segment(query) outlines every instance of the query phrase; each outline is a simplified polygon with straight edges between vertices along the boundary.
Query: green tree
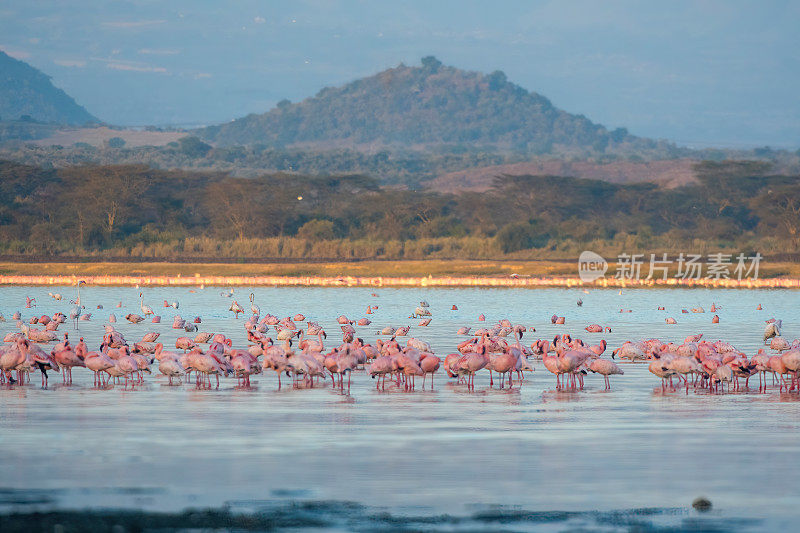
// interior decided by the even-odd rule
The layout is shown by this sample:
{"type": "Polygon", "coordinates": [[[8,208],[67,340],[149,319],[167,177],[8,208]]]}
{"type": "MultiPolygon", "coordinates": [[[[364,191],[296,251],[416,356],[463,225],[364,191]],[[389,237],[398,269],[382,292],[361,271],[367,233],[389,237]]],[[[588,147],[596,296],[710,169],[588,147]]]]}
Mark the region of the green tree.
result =
{"type": "Polygon", "coordinates": [[[188,137],[183,137],[178,140],[179,150],[184,154],[190,157],[205,157],[212,148],[212,146],[202,141],[197,137],[193,136],[186,136],[188,137]]]}
{"type": "Polygon", "coordinates": [[[125,147],[126,142],[123,138],[119,137],[112,137],[105,142],[106,147],[111,148],[117,149],[125,147]]]}
{"type": "Polygon", "coordinates": [[[541,248],[547,243],[548,235],[540,231],[536,222],[529,222],[525,223],[515,223],[504,226],[496,235],[496,240],[504,253],[511,253],[516,251],[534,248],[541,248]]]}
{"type": "Polygon", "coordinates": [[[334,222],[327,220],[314,219],[307,222],[300,227],[297,233],[298,237],[313,241],[324,240],[332,240],[336,238],[334,222]]]}

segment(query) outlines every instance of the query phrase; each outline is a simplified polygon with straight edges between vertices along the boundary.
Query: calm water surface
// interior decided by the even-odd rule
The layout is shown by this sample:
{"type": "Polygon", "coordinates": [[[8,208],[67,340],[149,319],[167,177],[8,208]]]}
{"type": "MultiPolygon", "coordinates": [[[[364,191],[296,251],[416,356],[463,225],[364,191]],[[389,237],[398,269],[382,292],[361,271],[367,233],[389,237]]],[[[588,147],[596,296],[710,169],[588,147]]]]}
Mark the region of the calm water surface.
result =
{"type": "MultiPolygon", "coordinates": [[[[800,499],[800,404],[796,393],[746,391],[741,393],[664,392],[644,364],[624,364],[625,375],[612,377],[612,391],[604,391],[602,377],[589,375],[583,392],[556,392],[554,378],[536,361],[536,371],[512,390],[489,387],[488,374],[479,373],[474,393],[437,373],[435,389],[378,392],[368,374],[355,373],[349,395],[327,386],[310,390],[278,389],[274,373],[254,377],[252,390],[237,389],[235,380],[224,379],[219,390],[196,390],[192,384],[170,387],[162,376],[146,376],[146,384],[133,390],[94,390],[90,371],[74,369],[75,384],[66,388],[55,375],[48,390],[39,389],[37,374],[29,386],[0,388],[0,507],[1,511],[49,508],[132,508],[161,511],[226,504],[244,510],[297,501],[348,501],[394,514],[472,516],[486,509],[583,512],[646,508],[666,509],[647,523],[686,524],[696,513],[687,507],[696,496],[706,496],[714,503],[713,517],[745,529],[771,529],[796,516],[800,499]]],[[[463,325],[481,326],[476,317],[483,312],[489,325],[504,317],[537,329],[523,339],[524,343],[568,331],[594,343],[605,337],[611,350],[625,341],[653,337],[679,342],[688,334],[703,332],[709,339],[725,339],[751,355],[761,344],[764,320],[773,316],[784,319],[784,337],[800,337],[797,315],[800,293],[791,291],[659,290],[592,290],[588,295],[577,290],[377,289],[323,288],[260,288],[253,291],[261,310],[281,317],[301,312],[327,328],[330,346],[340,339],[335,318],[342,313],[353,319],[369,316],[374,324],[356,329],[365,340],[374,342],[379,328],[418,323],[408,317],[422,298],[430,302],[433,320],[429,327],[412,327],[411,334],[431,343],[439,356],[455,351],[456,330],[463,325]],[[681,314],[681,309],[702,306],[708,311],[713,302],[719,306],[720,324],[711,324],[712,312],[681,314]],[[612,327],[613,333],[589,334],[582,329],[593,322],[612,327]],[[550,325],[550,315],[566,315],[566,326],[550,325]],[[369,304],[380,306],[371,316],[364,314],[369,304]],[[665,316],[676,317],[678,325],[664,324],[665,316]]],[[[82,288],[82,299],[93,319],[80,323],[80,333],[95,350],[110,312],[117,313],[117,327],[131,343],[149,331],[158,331],[167,347],[184,331],[171,329],[172,316],[202,317],[201,331],[223,332],[242,348],[246,343],[242,316],[236,321],[220,288],[190,289],[145,288],[144,298],[162,317],[162,324],[128,324],[122,317],[129,312],[139,313],[138,288],[82,288]],[[179,300],[180,310],[161,307],[163,300],[179,300]]],[[[75,288],[1,287],[0,292],[1,334],[16,329],[10,315],[20,309],[25,317],[69,311],[75,288]],[[25,295],[37,297],[37,309],[23,309],[25,295]],[[56,303],[46,293],[61,292],[66,298],[56,303]]],[[[233,297],[249,310],[249,290],[237,289],[233,297]]]]}

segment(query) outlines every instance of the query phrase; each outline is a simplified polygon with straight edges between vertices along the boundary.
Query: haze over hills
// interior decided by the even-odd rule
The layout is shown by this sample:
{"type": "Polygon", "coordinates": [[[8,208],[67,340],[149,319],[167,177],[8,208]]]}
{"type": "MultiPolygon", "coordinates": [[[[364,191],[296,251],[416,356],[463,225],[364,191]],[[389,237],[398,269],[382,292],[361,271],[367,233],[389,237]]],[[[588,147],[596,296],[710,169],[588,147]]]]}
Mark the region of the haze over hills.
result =
{"type": "Polygon", "coordinates": [[[62,90],[54,86],[50,81],[50,77],[25,62],[15,59],[0,50],[0,120],[18,120],[26,115],[35,121],[60,124],[81,125],[100,121],[62,90]]]}
{"type": "MultiPolygon", "coordinates": [[[[153,168],[216,171],[243,177],[254,177],[276,172],[312,175],[366,174],[389,186],[452,192],[489,190],[498,176],[553,175],[602,180],[620,184],[650,182],[668,188],[696,182],[695,163],[700,160],[757,159],[769,161],[775,174],[796,174],[800,165],[800,153],[759,149],[743,151],[680,148],[671,143],[632,136],[624,129],[610,131],[581,115],[574,115],[554,107],[547,98],[510,83],[501,71],[486,75],[445,66],[432,57],[423,58],[422,67],[399,66],[336,88],[328,88],[297,104],[283,102],[270,112],[195,131],[216,146],[203,143],[186,130],[126,129],[99,126],[79,127],[64,125],[62,121],[95,119],[51,83],[44,73],[2,54],[4,87],[18,102],[15,113],[3,115],[0,124],[0,158],[50,169],[81,165],[145,164],[153,168]],[[33,113],[54,108],[51,102],[68,104],[54,107],[74,111],[67,115],[33,113]],[[30,113],[39,122],[6,120],[30,113]]],[[[6,98],[1,103],[8,107],[14,99],[6,98]]]]}
{"type": "Polygon", "coordinates": [[[256,144],[275,146],[374,148],[386,146],[423,148],[439,145],[464,145],[538,154],[583,151],[602,153],[608,150],[616,151],[624,147],[642,150],[653,148],[655,142],[631,136],[623,127],[612,132],[581,115],[574,115],[554,107],[548,99],[508,81],[502,72],[496,71],[487,75],[446,66],[430,55],[417,68],[402,65],[336,88],[325,88],[315,96],[294,104],[284,101],[270,111],[260,115],[252,114],[234,121],[197,130],[198,136],[219,145],[256,144]]]}

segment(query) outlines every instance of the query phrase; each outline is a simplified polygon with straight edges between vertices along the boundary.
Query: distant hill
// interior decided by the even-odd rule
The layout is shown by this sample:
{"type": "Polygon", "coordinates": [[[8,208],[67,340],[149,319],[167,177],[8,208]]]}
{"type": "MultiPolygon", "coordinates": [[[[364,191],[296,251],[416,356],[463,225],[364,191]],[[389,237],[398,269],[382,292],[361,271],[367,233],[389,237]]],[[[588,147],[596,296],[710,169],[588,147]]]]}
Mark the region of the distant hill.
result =
{"type": "Polygon", "coordinates": [[[311,148],[375,148],[385,146],[423,148],[435,145],[449,145],[505,149],[537,154],[554,153],[600,153],[625,147],[638,150],[655,148],[655,141],[635,138],[624,129],[610,131],[581,115],[574,115],[554,107],[548,98],[509,82],[502,72],[497,71],[487,75],[446,66],[432,57],[426,57],[419,67],[399,66],[336,88],[325,88],[315,96],[294,104],[284,100],[269,112],[260,115],[252,114],[234,121],[197,130],[200,137],[220,145],[257,144],[311,148]]]}
{"type": "Polygon", "coordinates": [[[63,91],[52,84],[49,77],[37,69],[22,61],[17,60],[0,51],[0,119],[7,121],[23,120],[51,123],[77,125],[100,122],[63,91]]]}

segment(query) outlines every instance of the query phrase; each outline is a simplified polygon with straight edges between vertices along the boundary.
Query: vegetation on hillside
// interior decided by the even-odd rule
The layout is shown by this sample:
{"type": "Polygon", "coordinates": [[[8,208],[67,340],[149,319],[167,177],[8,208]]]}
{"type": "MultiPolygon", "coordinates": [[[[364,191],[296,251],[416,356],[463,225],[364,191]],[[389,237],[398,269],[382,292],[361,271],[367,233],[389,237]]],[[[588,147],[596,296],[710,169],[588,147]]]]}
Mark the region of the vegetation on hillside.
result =
{"type": "MultiPolygon", "coordinates": [[[[146,165],[158,169],[178,169],[223,172],[240,177],[256,177],[264,174],[281,173],[304,175],[330,175],[359,174],[373,176],[383,185],[403,186],[413,189],[424,188],[428,181],[448,173],[516,163],[552,160],[551,156],[528,156],[524,154],[503,152],[493,149],[475,149],[460,145],[448,145],[425,151],[405,150],[385,150],[364,152],[348,149],[316,151],[297,149],[277,149],[262,145],[221,147],[213,147],[194,137],[188,136],[164,146],[149,146],[131,147],[108,142],[99,147],[80,142],[69,146],[54,145],[42,146],[29,143],[10,143],[0,146],[0,159],[46,168],[61,168],[79,165],[146,165]]],[[[717,150],[691,151],[692,158],[722,161],[726,158],[735,159],[758,159],[771,163],[775,174],[794,174],[800,169],[800,154],[762,148],[753,150],[723,151],[717,150]]],[[[641,163],[643,159],[637,157],[625,158],[611,154],[587,158],[569,158],[564,161],[586,161],[598,165],[617,162],[641,163]]],[[[0,123],[0,139],[3,133],[3,123],[0,123]]]]}
{"type": "Polygon", "coordinates": [[[45,169],[0,161],[0,254],[71,255],[103,254],[121,256],[176,258],[252,257],[265,258],[491,258],[574,257],[586,247],[603,253],[716,251],[733,250],[775,253],[798,250],[800,241],[800,176],[770,176],[768,165],[757,162],[707,162],[699,166],[700,184],[665,191],[652,184],[620,185],[599,181],[549,176],[499,176],[491,192],[451,194],[381,188],[375,179],[359,175],[319,177],[273,174],[247,179],[216,173],[156,170],[145,166],[80,166],[61,169],[45,169]]]}
{"type": "Polygon", "coordinates": [[[557,108],[545,97],[509,82],[502,71],[486,74],[466,71],[443,65],[435,57],[425,57],[419,67],[399,66],[336,88],[325,88],[315,96],[294,104],[285,99],[270,111],[261,115],[252,114],[234,121],[197,130],[198,136],[221,145],[245,145],[259,143],[274,147],[299,146],[436,146],[444,144],[465,144],[530,154],[543,154],[587,152],[594,154],[612,153],[681,152],[673,145],[634,137],[623,128],[610,131],[581,115],[573,115],[557,108]]]}
{"type": "Polygon", "coordinates": [[[45,138],[53,134],[56,130],[57,126],[53,124],[47,124],[35,121],[28,117],[16,120],[0,120],[0,143],[8,141],[27,141],[45,138]]]}
{"type": "Polygon", "coordinates": [[[22,61],[15,59],[0,50],[0,119],[8,121],[23,118],[48,123],[71,124],[79,125],[99,122],[95,118],[63,91],[52,85],[49,77],[37,69],[22,61]]]}
{"type": "Polygon", "coordinates": [[[403,185],[418,188],[421,182],[435,178],[439,174],[462,169],[518,162],[524,159],[520,155],[500,154],[495,151],[462,150],[445,148],[429,152],[401,151],[381,151],[370,153],[348,150],[309,151],[294,149],[275,149],[261,145],[214,148],[195,137],[188,136],[163,147],[147,146],[130,148],[124,147],[114,148],[110,146],[96,147],[83,143],[73,146],[18,144],[0,147],[0,158],[29,165],[50,168],[59,168],[77,165],[112,165],[143,164],[156,168],[227,172],[240,177],[253,177],[267,173],[294,173],[304,175],[364,174],[376,177],[384,184],[403,185]]]}

